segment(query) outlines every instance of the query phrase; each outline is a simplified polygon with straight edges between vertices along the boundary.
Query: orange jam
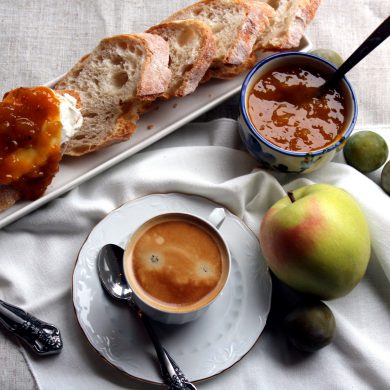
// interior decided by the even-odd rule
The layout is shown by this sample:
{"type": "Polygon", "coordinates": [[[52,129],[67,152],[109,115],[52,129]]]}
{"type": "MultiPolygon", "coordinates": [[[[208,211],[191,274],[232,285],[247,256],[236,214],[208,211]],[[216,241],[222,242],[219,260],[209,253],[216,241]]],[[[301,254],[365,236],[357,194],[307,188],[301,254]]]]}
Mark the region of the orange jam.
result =
{"type": "Polygon", "coordinates": [[[346,113],[344,98],[337,88],[330,88],[318,97],[318,88],[325,82],[325,78],[316,70],[294,66],[282,66],[266,74],[259,79],[249,93],[247,104],[250,119],[259,134],[278,147],[291,151],[308,152],[324,148],[336,142],[343,135],[346,113]]]}
{"type": "Polygon", "coordinates": [[[60,101],[51,89],[44,87],[36,87],[34,88],[18,88],[6,94],[0,105],[0,184],[11,186],[20,192],[21,198],[32,200],[39,198],[44,192],[58,170],[61,157],[61,131],[62,127],[60,119],[60,101]]]}

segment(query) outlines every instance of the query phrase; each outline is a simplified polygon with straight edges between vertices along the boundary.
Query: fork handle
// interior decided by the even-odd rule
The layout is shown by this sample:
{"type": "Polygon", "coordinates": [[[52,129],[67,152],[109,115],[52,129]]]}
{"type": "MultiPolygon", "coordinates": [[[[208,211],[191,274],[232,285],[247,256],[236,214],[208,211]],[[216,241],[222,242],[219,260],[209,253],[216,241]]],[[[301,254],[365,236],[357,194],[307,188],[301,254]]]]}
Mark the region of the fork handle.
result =
{"type": "Polygon", "coordinates": [[[36,353],[40,355],[45,355],[59,353],[62,349],[63,345],[59,329],[52,325],[38,319],[18,307],[0,300],[0,323],[9,331],[21,339],[36,353]]]}

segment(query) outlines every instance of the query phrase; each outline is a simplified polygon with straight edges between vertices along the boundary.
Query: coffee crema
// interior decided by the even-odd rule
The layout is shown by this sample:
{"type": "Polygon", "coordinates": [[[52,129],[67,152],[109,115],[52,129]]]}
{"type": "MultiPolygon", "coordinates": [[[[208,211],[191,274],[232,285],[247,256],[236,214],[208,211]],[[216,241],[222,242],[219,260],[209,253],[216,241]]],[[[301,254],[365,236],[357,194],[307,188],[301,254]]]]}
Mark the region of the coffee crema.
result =
{"type": "Polygon", "coordinates": [[[194,219],[190,216],[182,215],[176,217],[172,215],[168,217],[161,216],[151,220],[143,226],[131,240],[126,250],[125,259],[126,275],[134,291],[140,298],[158,309],[179,312],[195,310],[206,305],[214,299],[222,288],[228,272],[228,256],[216,234],[206,223],[194,219]]]}

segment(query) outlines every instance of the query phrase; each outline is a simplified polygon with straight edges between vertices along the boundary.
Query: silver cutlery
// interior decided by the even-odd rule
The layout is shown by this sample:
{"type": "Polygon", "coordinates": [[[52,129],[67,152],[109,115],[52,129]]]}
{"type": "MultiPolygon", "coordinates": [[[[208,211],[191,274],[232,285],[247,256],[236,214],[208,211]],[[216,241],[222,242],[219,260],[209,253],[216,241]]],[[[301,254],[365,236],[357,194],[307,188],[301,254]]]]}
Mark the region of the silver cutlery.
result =
{"type": "Polygon", "coordinates": [[[25,342],[34,352],[40,355],[46,355],[55,354],[61,352],[63,344],[60,332],[58,328],[35,317],[18,307],[0,300],[0,323],[9,331],[25,342]]]}
{"type": "Polygon", "coordinates": [[[164,381],[170,390],[196,390],[196,387],[191,383],[187,379],[176,363],[161,344],[148,317],[139,309],[132,299],[133,293],[124,276],[123,265],[122,261],[124,250],[120,247],[113,244],[107,244],[99,252],[97,260],[97,264],[99,279],[102,285],[108,294],[115,299],[126,303],[131,307],[142,321],[149,335],[155,349],[164,381]]]}

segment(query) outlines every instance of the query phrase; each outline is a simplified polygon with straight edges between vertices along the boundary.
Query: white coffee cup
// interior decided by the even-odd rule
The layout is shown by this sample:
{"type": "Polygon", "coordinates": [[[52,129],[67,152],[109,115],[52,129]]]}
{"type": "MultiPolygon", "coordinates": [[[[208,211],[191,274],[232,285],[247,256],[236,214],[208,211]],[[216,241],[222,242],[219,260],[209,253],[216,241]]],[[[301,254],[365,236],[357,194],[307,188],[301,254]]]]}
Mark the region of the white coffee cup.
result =
{"type": "Polygon", "coordinates": [[[231,257],[227,244],[218,229],[226,217],[225,210],[221,208],[215,208],[205,220],[191,213],[169,213],[161,214],[148,220],[141,225],[137,229],[128,240],[123,258],[125,275],[127,281],[133,291],[133,299],[140,309],[152,319],[169,324],[182,324],[197,319],[219,296],[227,284],[231,265],[231,257]]]}

